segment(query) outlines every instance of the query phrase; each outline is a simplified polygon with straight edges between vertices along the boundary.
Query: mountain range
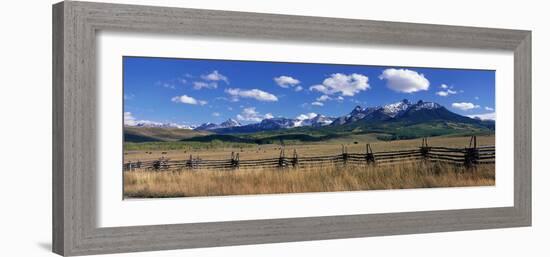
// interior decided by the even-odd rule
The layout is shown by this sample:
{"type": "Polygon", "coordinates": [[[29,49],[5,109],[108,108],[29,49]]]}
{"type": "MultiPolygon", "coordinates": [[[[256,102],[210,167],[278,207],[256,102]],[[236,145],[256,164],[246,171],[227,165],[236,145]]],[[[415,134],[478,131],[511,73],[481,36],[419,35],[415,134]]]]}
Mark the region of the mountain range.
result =
{"type": "Polygon", "coordinates": [[[200,131],[209,131],[220,134],[243,133],[252,133],[264,131],[269,131],[302,127],[312,127],[317,128],[321,127],[354,126],[379,125],[382,123],[389,123],[414,124],[437,121],[463,123],[489,127],[492,122],[482,121],[457,114],[450,111],[438,103],[420,101],[412,103],[406,99],[402,101],[381,106],[363,108],[357,105],[351,112],[343,116],[337,117],[328,117],[320,114],[304,119],[295,118],[293,119],[281,117],[266,119],[254,124],[243,125],[236,120],[230,119],[220,124],[208,123],[203,124],[194,129],[200,131]]]}
{"type": "Polygon", "coordinates": [[[405,99],[399,102],[382,106],[363,108],[359,106],[356,107],[347,115],[338,118],[330,125],[341,125],[352,124],[357,122],[366,123],[393,122],[404,122],[409,124],[436,121],[442,121],[475,124],[481,122],[477,119],[474,119],[451,112],[441,105],[434,102],[425,102],[421,100],[416,103],[412,103],[405,99]]]}
{"type": "Polygon", "coordinates": [[[238,133],[252,133],[262,131],[269,131],[301,127],[319,127],[329,125],[333,122],[334,118],[328,117],[320,114],[314,115],[316,116],[305,118],[295,118],[293,119],[280,117],[267,119],[263,119],[261,122],[245,125],[241,125],[237,120],[230,119],[220,124],[209,123],[205,123],[194,129],[202,132],[203,131],[209,131],[221,134],[238,133]]]}
{"type": "Polygon", "coordinates": [[[243,125],[237,121],[233,119],[228,119],[228,120],[219,124],[211,123],[204,123],[193,129],[199,131],[204,131],[221,129],[235,127],[239,127],[243,125]]]}
{"type": "Polygon", "coordinates": [[[192,130],[196,128],[196,126],[190,125],[185,125],[174,123],[165,123],[149,121],[137,121],[136,123],[130,126],[131,127],[155,128],[172,128],[183,129],[192,130]]]}
{"type": "MultiPolygon", "coordinates": [[[[219,124],[205,123],[188,131],[204,134],[191,137],[182,138],[183,141],[207,141],[216,139],[224,141],[253,142],[270,142],[274,140],[291,138],[312,141],[355,134],[375,133],[380,140],[390,140],[454,134],[494,133],[495,122],[491,120],[484,120],[471,118],[454,113],[437,103],[420,101],[413,103],[405,99],[398,102],[381,106],[367,107],[356,106],[348,114],[338,117],[330,117],[319,114],[302,115],[297,118],[287,118],[281,117],[264,119],[257,123],[243,125],[236,120],[230,119],[219,124]]],[[[125,133],[141,140],[145,136],[151,137],[150,132],[146,135],[135,130],[125,129],[125,133]]],[[[164,125],[155,124],[155,128],[169,128],[170,124],[164,125]]],[[[141,126],[148,128],[147,124],[141,126]]]]}

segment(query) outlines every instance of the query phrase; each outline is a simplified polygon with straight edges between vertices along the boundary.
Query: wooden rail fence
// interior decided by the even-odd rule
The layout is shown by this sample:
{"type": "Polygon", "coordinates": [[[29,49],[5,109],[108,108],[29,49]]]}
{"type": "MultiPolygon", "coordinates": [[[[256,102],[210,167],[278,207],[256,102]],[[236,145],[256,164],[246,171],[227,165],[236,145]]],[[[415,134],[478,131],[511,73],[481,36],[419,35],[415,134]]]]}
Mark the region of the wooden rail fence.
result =
{"type": "Polygon", "coordinates": [[[197,169],[208,169],[221,170],[225,169],[268,168],[281,168],[332,165],[336,164],[347,165],[385,165],[403,162],[416,162],[420,161],[441,162],[457,165],[462,165],[469,168],[481,164],[495,164],[495,146],[477,146],[477,137],[471,137],[469,147],[461,148],[457,148],[434,146],[428,146],[428,138],[423,138],[421,146],[416,149],[401,150],[395,151],[373,152],[370,144],[366,144],[365,153],[348,153],[347,146],[342,145],[342,153],[337,155],[331,155],[308,157],[300,157],[295,149],[291,156],[286,156],[284,147],[281,148],[279,158],[274,158],[247,160],[240,160],[239,153],[231,152],[231,159],[213,160],[203,160],[199,157],[190,156],[188,160],[172,160],[162,157],[157,160],[129,162],[123,164],[123,171],[133,171],[137,169],[146,169],[159,171],[168,170],[197,169]]]}

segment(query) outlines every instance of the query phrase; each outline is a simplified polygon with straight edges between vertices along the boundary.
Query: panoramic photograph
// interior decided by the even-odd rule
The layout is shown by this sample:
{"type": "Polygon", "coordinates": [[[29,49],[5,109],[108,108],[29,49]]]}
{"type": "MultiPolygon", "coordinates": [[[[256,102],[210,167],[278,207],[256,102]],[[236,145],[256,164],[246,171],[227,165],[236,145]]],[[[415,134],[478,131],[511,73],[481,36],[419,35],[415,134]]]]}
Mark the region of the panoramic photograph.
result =
{"type": "Polygon", "coordinates": [[[157,198],[327,192],[485,186],[495,186],[495,71],[463,69],[335,64],[166,58],[124,56],[123,61],[124,124],[123,164],[124,198],[157,198]]]}

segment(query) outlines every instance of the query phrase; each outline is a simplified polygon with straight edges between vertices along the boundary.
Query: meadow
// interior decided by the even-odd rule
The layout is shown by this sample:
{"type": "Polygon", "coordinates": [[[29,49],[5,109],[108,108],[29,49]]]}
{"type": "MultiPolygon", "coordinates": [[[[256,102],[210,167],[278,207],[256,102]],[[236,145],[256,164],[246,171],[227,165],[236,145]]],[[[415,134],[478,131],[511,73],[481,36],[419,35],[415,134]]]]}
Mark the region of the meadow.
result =
{"type": "MultiPolygon", "coordinates": [[[[416,161],[389,165],[342,165],[338,164],[319,166],[302,166],[298,168],[255,168],[228,170],[213,170],[205,169],[195,170],[183,169],[179,170],[159,171],[140,169],[124,173],[124,196],[130,198],[181,197],[289,193],[369,190],[447,187],[480,186],[491,186],[495,184],[495,164],[484,164],[468,169],[462,166],[437,162],[416,161]]],[[[279,157],[281,146],[268,144],[239,147],[223,146],[200,147],[188,145],[175,150],[134,150],[125,152],[125,161],[138,161],[155,160],[161,157],[173,160],[186,160],[191,155],[206,160],[230,159],[230,152],[239,152],[241,160],[250,160],[279,157]]],[[[365,134],[321,142],[285,145],[289,156],[295,148],[301,157],[340,154],[342,145],[346,145],[349,153],[365,153],[365,142],[369,142],[374,152],[389,151],[408,149],[417,149],[421,144],[421,139],[386,141],[377,139],[377,135],[365,134]]],[[[441,136],[430,138],[428,143],[433,146],[440,146],[461,148],[468,147],[470,137],[456,136],[441,136]]],[[[477,145],[494,145],[494,134],[477,137],[477,145]]],[[[159,146],[163,143],[142,143],[142,146],[159,146]]],[[[181,142],[164,142],[168,145],[181,142]]]]}
{"type": "Polygon", "coordinates": [[[462,167],[442,163],[422,162],[381,166],[342,166],[338,165],[295,169],[265,169],[222,171],[209,170],[193,171],[188,170],[156,172],[144,170],[140,171],[126,172],[124,176],[124,197],[129,198],[153,198],[176,197],[212,196],[289,193],[322,192],[423,188],[483,186],[493,186],[495,182],[495,172],[494,165],[481,165],[475,169],[467,170],[462,167]]]}

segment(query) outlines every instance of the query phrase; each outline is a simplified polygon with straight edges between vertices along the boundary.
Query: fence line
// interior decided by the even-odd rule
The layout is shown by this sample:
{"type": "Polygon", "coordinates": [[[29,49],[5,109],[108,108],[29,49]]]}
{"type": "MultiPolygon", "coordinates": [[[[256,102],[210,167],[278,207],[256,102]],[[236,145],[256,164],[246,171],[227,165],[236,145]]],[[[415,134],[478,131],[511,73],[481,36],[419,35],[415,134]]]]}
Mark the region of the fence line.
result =
{"type": "Polygon", "coordinates": [[[285,156],[285,147],[281,148],[280,153],[278,158],[272,158],[249,160],[240,160],[239,153],[231,152],[231,159],[211,160],[203,160],[199,157],[190,156],[188,160],[170,160],[163,157],[157,160],[147,161],[128,162],[123,165],[123,171],[132,171],[136,169],[167,170],[194,169],[218,169],[222,170],[226,169],[269,168],[280,168],[295,167],[332,165],[336,164],[349,165],[389,165],[403,162],[420,161],[441,162],[464,166],[470,168],[480,164],[495,164],[495,146],[477,146],[477,137],[471,137],[469,147],[461,148],[457,148],[434,146],[428,146],[428,138],[423,138],[421,146],[417,149],[413,149],[393,151],[373,152],[371,145],[366,143],[365,153],[348,153],[347,146],[342,145],[342,153],[337,155],[332,155],[305,157],[299,157],[298,153],[295,149],[290,157],[285,156]]]}

